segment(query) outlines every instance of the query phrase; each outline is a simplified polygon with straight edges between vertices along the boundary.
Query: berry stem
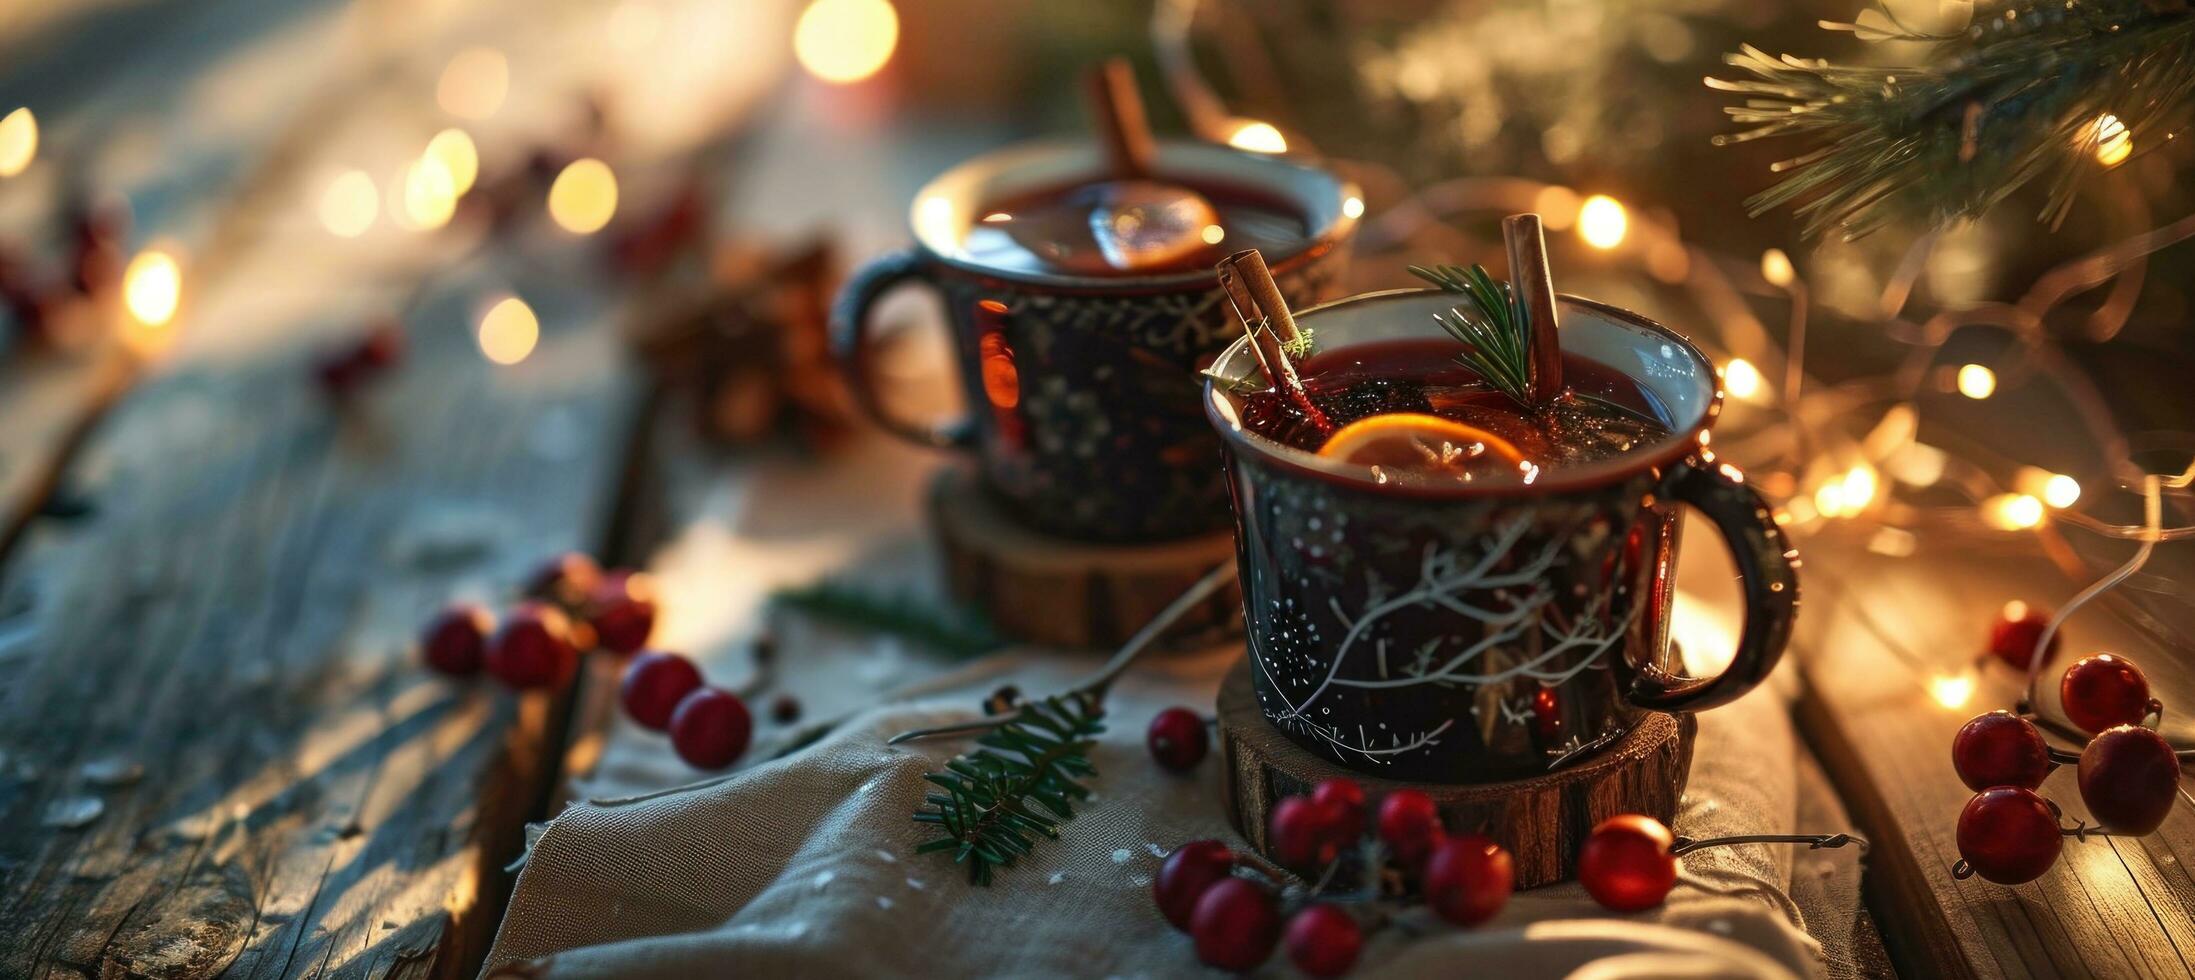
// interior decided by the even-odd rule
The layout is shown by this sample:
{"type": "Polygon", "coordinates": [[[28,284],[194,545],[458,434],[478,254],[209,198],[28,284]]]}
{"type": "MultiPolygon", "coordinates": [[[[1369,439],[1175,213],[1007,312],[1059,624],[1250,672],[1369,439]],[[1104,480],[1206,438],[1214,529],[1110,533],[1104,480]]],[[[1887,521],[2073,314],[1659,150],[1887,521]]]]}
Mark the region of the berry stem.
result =
{"type": "MultiPolygon", "coordinates": [[[[1237,567],[1231,559],[1212,568],[1140,629],[1097,671],[1062,694],[1102,701],[1112,682],[1178,621],[1220,589],[1232,583],[1237,578],[1237,567]]],[[[895,745],[930,737],[986,731],[1020,719],[1023,709],[1017,708],[978,720],[901,732],[888,740],[887,744],[895,745]]]]}
{"type": "MultiPolygon", "coordinates": [[[[2083,842],[2092,837],[2137,837],[2143,835],[2112,832],[2101,828],[2091,828],[2083,822],[2078,822],[2072,827],[2060,827],[2061,836],[2074,838],[2083,842]]],[[[1966,859],[1963,858],[1954,863],[1951,870],[1955,879],[1964,880],[1973,876],[1976,872],[1966,859]]]]}
{"type": "Polygon", "coordinates": [[[1858,846],[1863,857],[1871,846],[1866,839],[1855,834],[1838,833],[1825,835],[1795,835],[1773,834],[1741,835],[1704,839],[1677,837],[1670,853],[1675,857],[1710,847],[1755,843],[1803,843],[1814,849],[1843,847],[1849,844],[1858,846]]]}

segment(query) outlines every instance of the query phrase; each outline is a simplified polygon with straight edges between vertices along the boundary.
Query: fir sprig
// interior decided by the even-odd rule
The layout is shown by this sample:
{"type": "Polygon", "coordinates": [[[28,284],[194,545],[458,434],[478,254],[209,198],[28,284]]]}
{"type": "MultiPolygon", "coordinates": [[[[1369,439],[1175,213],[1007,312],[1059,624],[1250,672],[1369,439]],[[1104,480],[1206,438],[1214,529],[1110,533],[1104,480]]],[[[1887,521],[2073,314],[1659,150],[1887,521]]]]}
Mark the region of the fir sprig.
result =
{"type": "Polygon", "coordinates": [[[1004,644],[985,617],[971,608],[945,602],[920,599],[907,592],[878,592],[827,579],[804,586],[778,590],[769,600],[774,607],[794,610],[823,621],[842,626],[899,636],[953,657],[973,657],[997,650],[1004,644]]]}
{"type": "Polygon", "coordinates": [[[937,826],[945,835],[918,847],[918,853],[953,852],[955,862],[967,864],[971,882],[988,886],[996,870],[1031,852],[1038,838],[1058,838],[1061,823],[1074,817],[1073,805],[1091,794],[1078,780],[1097,775],[1088,755],[1103,727],[1103,705],[1097,696],[1069,693],[1028,702],[1021,707],[1017,718],[990,731],[978,741],[982,747],[952,759],[944,772],[927,773],[924,777],[942,791],[926,795],[927,808],[914,812],[914,821],[937,826]]]}
{"type": "Polygon", "coordinates": [[[1463,294],[1471,298],[1471,306],[1453,306],[1447,314],[1435,314],[1436,321],[1467,348],[1457,357],[1494,387],[1522,405],[1530,407],[1530,315],[1515,294],[1493,278],[1483,267],[1475,264],[1468,269],[1450,265],[1432,267],[1410,266],[1408,272],[1446,291],[1463,294]]]}
{"type": "Polygon", "coordinates": [[[1903,218],[1938,225],[1979,215],[2037,177],[2050,176],[2052,191],[2041,217],[2054,223],[2066,215],[2080,177],[2118,161],[2097,154],[2102,141],[2131,137],[2135,149],[2161,146],[2195,103],[2195,15],[2183,0],[2028,0],[1975,12],[1976,22],[1956,35],[1930,35],[1907,29],[1883,12],[1870,10],[1856,25],[1823,24],[1871,40],[1936,41],[1927,63],[1900,67],[1854,66],[1788,56],[1773,58],[1750,45],[1725,60],[1754,77],[1737,81],[1707,79],[1710,86],[1746,97],[1725,111],[1745,129],[1716,141],[1731,143],[1781,136],[1806,136],[1816,148],[1774,166],[1783,179],[1746,202],[1754,215],[1794,202],[1810,236],[1836,229],[1853,238],[1903,218]],[[2124,134],[2102,122],[2107,114],[2124,126],[2124,134]]]}

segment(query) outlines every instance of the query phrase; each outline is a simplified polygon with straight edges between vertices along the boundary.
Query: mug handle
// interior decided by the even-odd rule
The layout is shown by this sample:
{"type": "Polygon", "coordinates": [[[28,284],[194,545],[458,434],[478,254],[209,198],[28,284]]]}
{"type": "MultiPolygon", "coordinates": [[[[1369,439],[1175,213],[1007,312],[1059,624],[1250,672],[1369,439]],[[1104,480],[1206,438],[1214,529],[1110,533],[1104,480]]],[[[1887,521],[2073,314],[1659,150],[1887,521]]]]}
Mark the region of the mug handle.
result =
{"type": "Polygon", "coordinates": [[[902,249],[876,257],[856,272],[842,289],[832,309],[832,347],[858,407],[883,429],[902,439],[927,447],[953,449],[974,447],[976,431],[971,417],[939,422],[924,422],[900,419],[886,410],[873,385],[869,346],[872,308],[883,296],[904,283],[921,283],[936,289],[927,261],[913,249],[902,249]]]}
{"type": "Polygon", "coordinates": [[[1724,671],[1711,678],[1678,678],[1652,668],[1642,672],[1633,681],[1627,698],[1637,706],[1660,711],[1698,711],[1723,705],[1747,693],[1764,680],[1780,660],[1793,627],[1798,601],[1797,552],[1789,546],[1767,503],[1744,482],[1738,470],[1693,456],[1677,463],[1663,477],[1659,492],[1667,499],[1691,505],[1709,519],[1726,540],[1742,584],[1745,612],[1735,656],[1724,671]]]}

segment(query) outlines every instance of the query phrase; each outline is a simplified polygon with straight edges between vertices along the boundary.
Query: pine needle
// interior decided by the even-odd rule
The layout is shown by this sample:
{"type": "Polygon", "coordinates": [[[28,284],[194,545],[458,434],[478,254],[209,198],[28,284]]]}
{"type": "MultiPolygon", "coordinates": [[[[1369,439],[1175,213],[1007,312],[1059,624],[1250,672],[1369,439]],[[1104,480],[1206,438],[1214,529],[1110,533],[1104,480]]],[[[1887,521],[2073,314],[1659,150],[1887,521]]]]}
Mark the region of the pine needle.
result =
{"type": "Polygon", "coordinates": [[[1075,815],[1073,804],[1089,798],[1090,792],[1079,780],[1097,775],[1088,755],[1103,727],[1103,706],[1095,696],[1068,694],[1026,702],[1020,709],[1020,717],[988,732],[978,743],[983,747],[950,760],[944,772],[928,772],[924,778],[940,790],[926,795],[926,808],[912,814],[915,821],[936,826],[944,836],[917,847],[918,853],[951,852],[956,862],[966,864],[973,884],[989,885],[996,869],[1007,867],[1030,852],[1039,838],[1058,839],[1061,825],[1075,815]]]}
{"type": "Polygon", "coordinates": [[[2104,141],[2129,137],[2136,152],[2161,146],[2195,106],[2195,16],[2185,4],[2142,0],[2032,1],[1977,10],[1974,25],[1953,36],[1915,33],[1874,9],[1849,25],[1823,24],[1864,39],[1936,42],[1925,64],[1902,67],[1852,66],[1786,56],[1776,59],[1748,45],[1725,61],[1753,77],[1737,80],[1707,79],[1708,86],[1743,98],[1725,110],[1744,129],[1716,140],[1721,145],[1789,135],[1808,138],[1815,148],[1771,168],[1783,178],[1746,202],[1754,216],[1790,204],[1810,236],[1835,230],[1852,239],[1905,219],[1938,226],[1979,216],[2036,178],[2049,178],[2050,196],[2039,217],[2055,226],[2068,212],[2081,179],[2118,162],[2098,155],[2104,141]],[[2126,127],[2122,138],[2102,124],[2107,114],[2126,127]]]}
{"type": "Polygon", "coordinates": [[[1530,327],[1528,313],[1516,296],[1476,263],[1468,269],[1450,265],[1432,267],[1410,266],[1408,272],[1447,291],[1464,294],[1471,299],[1471,306],[1453,306],[1447,314],[1435,314],[1436,322],[1467,347],[1457,358],[1478,373],[1488,383],[1523,406],[1532,407],[1529,391],[1530,327]]]}

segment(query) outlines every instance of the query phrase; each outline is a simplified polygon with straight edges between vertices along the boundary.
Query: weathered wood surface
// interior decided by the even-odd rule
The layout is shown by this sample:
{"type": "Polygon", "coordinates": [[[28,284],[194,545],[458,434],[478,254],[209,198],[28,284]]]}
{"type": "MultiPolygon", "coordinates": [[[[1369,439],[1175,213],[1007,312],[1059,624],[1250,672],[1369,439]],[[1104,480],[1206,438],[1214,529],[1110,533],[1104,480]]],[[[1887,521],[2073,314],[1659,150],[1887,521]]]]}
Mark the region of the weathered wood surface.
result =
{"type": "MultiPolygon", "coordinates": [[[[1935,558],[1889,558],[1833,540],[1818,542],[1808,557],[1807,606],[1796,648],[1807,682],[1798,719],[1861,828],[1874,843],[1866,880],[1870,904],[1901,974],[1936,977],[2158,977],[2195,975],[2195,808],[2178,805],[2160,829],[2145,838],[2068,841],[2057,866],[2036,882],[2013,887],[1953,878],[1956,819],[1971,793],[1957,778],[1950,761],[1950,738],[1971,715],[2015,703],[2021,676],[1998,662],[1986,666],[1969,702],[1953,709],[1932,700],[1925,686],[1936,671],[1953,674],[1983,645],[1987,627],[2007,598],[2049,604],[2080,587],[2032,555],[2033,543],[2015,543],[1996,555],[1924,541],[1921,553],[1935,558]]],[[[2111,650],[2151,665],[2171,722],[2174,703],[2195,703],[2152,642],[2100,612],[2073,618],[2058,665],[2095,650],[2111,650]]],[[[2088,817],[2070,769],[2054,773],[2040,790],[2074,819],[2088,817]]]]}
{"type": "Polygon", "coordinates": [[[553,773],[562,706],[541,695],[517,700],[486,684],[447,684],[415,664],[407,647],[419,619],[453,591],[491,597],[549,548],[595,546],[604,534],[635,389],[603,329],[574,329],[599,311],[574,289],[531,284],[547,337],[525,365],[491,370],[463,330],[476,289],[455,290],[421,307],[410,362],[343,421],[324,410],[299,350],[213,371],[188,371],[139,390],[104,423],[70,471],[95,510],[75,523],[41,522],[8,567],[8,602],[25,637],[0,658],[0,935],[0,976],[463,975],[492,938],[507,864],[553,773]]]}
{"type": "Polygon", "coordinates": [[[1654,713],[1620,741],[1580,764],[1549,775],[1501,783],[1447,785],[1413,784],[1370,777],[1313,755],[1287,739],[1264,718],[1257,705],[1247,659],[1230,672],[1218,695],[1219,761],[1223,768],[1225,804],[1231,824],[1257,849],[1268,852],[1268,815],[1283,797],[1307,792],[1321,780],[1337,777],[1353,778],[1373,799],[1408,785],[1432,796],[1448,829],[1485,833],[1511,851],[1519,889],[1573,879],[1579,846],[1597,822],[1620,813],[1644,813],[1666,822],[1673,818],[1690,769],[1695,719],[1654,713]]]}
{"type": "MultiPolygon", "coordinates": [[[[1114,646],[1125,640],[1212,568],[1235,557],[1232,533],[1146,545],[1105,545],[1072,541],[1039,534],[1017,524],[982,488],[972,470],[954,467],[943,470],[931,485],[928,516],[939,547],[942,570],[952,595],[983,610],[1004,636],[1046,646],[1077,648],[1114,646]]],[[[1173,632],[1182,648],[1207,648],[1216,638],[1241,632],[1240,590],[1230,587],[1190,612],[1173,632]]]]}

